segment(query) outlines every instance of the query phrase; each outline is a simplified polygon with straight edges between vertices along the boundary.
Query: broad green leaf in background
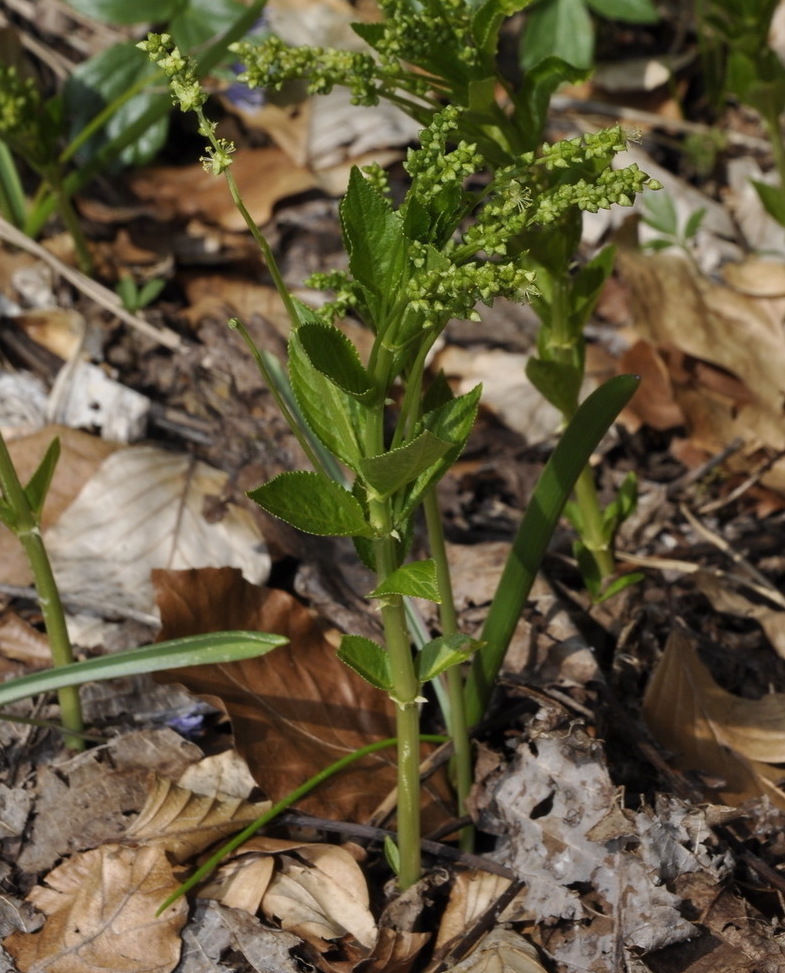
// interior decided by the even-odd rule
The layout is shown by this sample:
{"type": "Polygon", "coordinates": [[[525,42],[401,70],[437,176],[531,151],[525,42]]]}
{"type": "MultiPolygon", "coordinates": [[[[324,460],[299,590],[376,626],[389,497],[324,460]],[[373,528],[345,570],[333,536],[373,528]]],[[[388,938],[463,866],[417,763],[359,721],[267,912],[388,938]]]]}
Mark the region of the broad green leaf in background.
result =
{"type": "Polygon", "coordinates": [[[278,635],[245,631],[233,631],[189,636],[102,657],[90,659],[14,679],[0,685],[0,705],[5,705],[34,695],[84,683],[198,665],[219,664],[264,655],[275,648],[286,644],[288,639],[278,635]]]}
{"type": "Polygon", "coordinates": [[[118,160],[122,165],[135,166],[149,162],[164,144],[168,128],[168,116],[171,99],[167,91],[145,87],[144,82],[160,75],[151,65],[146,55],[132,43],[115,45],[77,66],[69,78],[64,89],[66,112],[71,126],[70,135],[73,139],[107,106],[134,88],[139,88],[139,93],[125,101],[109,119],[103,130],[78,149],[77,158],[82,163],[89,162],[103,146],[120,136],[139,119],[158,106],[167,109],[118,155],[118,160]]]}
{"type": "Polygon", "coordinates": [[[527,378],[545,399],[566,415],[572,414],[577,406],[578,397],[582,377],[580,369],[570,364],[536,358],[528,358],[525,370],[527,378]]]}
{"type": "Polygon", "coordinates": [[[267,483],[248,493],[249,497],[274,516],[307,533],[322,536],[352,536],[371,537],[372,532],[366,520],[361,504],[351,493],[320,473],[303,471],[281,473],[267,483]]]}
{"type": "Polygon", "coordinates": [[[378,598],[388,595],[398,595],[421,598],[437,603],[442,602],[438,586],[435,561],[429,559],[406,564],[392,572],[387,578],[368,595],[369,598],[378,598]]]}
{"type": "Polygon", "coordinates": [[[423,683],[431,680],[446,670],[469,659],[476,650],[481,647],[481,643],[462,633],[449,636],[440,636],[427,643],[418,654],[416,658],[416,663],[418,679],[423,683]]]}
{"type": "Polygon", "coordinates": [[[525,30],[522,37],[521,62],[524,69],[530,69],[553,56],[575,67],[585,69],[592,66],[594,55],[594,31],[590,15],[583,0],[541,0],[528,16],[525,30]]]}
{"type": "Polygon", "coordinates": [[[364,396],[371,388],[371,383],[354,345],[344,333],[334,326],[323,323],[306,323],[297,328],[297,336],[303,350],[314,367],[338,387],[350,395],[358,397],[364,396]]]}
{"type": "Polygon", "coordinates": [[[439,438],[426,429],[410,442],[400,447],[378,455],[361,459],[360,466],[363,476],[370,487],[381,497],[388,497],[429,469],[452,448],[452,443],[439,438]]]}
{"type": "Polygon", "coordinates": [[[392,684],[391,680],[388,654],[382,646],[370,639],[360,636],[344,635],[341,640],[340,646],[337,652],[338,658],[374,687],[389,693],[392,684]]]}
{"type": "Polygon", "coordinates": [[[119,25],[166,21],[175,15],[182,6],[182,0],[124,0],[67,0],[69,6],[88,17],[108,23],[119,25]]]}
{"type": "Polygon", "coordinates": [[[765,209],[780,225],[785,226],[785,192],[782,187],[770,185],[757,180],[752,180],[754,186],[765,209]]]}
{"type": "Polygon", "coordinates": [[[656,8],[652,0],[586,0],[587,5],[596,13],[610,20],[617,20],[629,23],[655,23],[659,18],[656,8]]]}
{"type": "MultiPolygon", "coordinates": [[[[178,10],[169,23],[167,29],[181,50],[192,51],[228,30],[231,26],[242,14],[245,8],[238,0],[188,0],[187,4],[177,3],[178,10]]],[[[153,19],[160,21],[162,18],[159,12],[153,19]]],[[[136,6],[132,3],[125,5],[136,6]]]]}

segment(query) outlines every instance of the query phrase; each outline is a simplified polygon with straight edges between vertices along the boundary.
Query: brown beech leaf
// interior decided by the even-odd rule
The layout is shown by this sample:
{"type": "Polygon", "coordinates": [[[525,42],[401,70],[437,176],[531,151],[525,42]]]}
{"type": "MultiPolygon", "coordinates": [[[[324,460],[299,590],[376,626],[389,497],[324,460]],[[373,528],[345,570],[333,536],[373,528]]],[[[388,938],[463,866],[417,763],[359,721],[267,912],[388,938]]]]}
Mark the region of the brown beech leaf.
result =
{"type": "Polygon", "coordinates": [[[48,917],[42,931],[34,933],[15,932],[2,943],[23,973],[45,970],[49,973],[169,973],[179,961],[181,946],[179,933],[186,920],[187,903],[182,897],[160,916],[156,916],[156,909],[179,886],[163,849],[152,847],[126,847],[109,844],[74,856],[48,874],[45,886],[36,886],[27,899],[48,917]]]}
{"type": "Polygon", "coordinates": [[[255,805],[241,799],[197,794],[161,777],[155,776],[145,804],[139,815],[126,831],[126,836],[133,841],[158,846],[167,851],[174,861],[182,863],[217,841],[234,833],[257,818],[269,808],[269,802],[255,805]]]}
{"type": "Polygon", "coordinates": [[[736,805],[750,798],[767,795],[777,807],[785,808],[785,795],[776,784],[784,774],[770,765],[785,762],[785,694],[773,693],[756,700],[741,698],[726,691],[715,682],[708,669],[700,660],[692,640],[687,633],[674,628],[646,692],[644,700],[644,716],[650,729],[659,742],[675,755],[673,762],[678,768],[697,770],[717,778],[716,794],[725,804],[736,805]]]}
{"type": "MultiPolygon", "coordinates": [[[[249,629],[286,635],[291,642],[263,657],[220,665],[180,669],[162,677],[224,706],[232,722],[236,747],[266,795],[276,802],[323,768],[368,743],[395,735],[394,706],[387,696],[364,681],[338,660],[335,647],[311,613],[293,597],[280,590],[266,590],[247,583],[234,568],[152,572],[162,619],[161,640],[225,629],[249,629]]],[[[318,816],[352,820],[366,818],[396,785],[395,749],[388,748],[362,759],[321,785],[297,806],[318,816]]],[[[446,786],[432,779],[426,784],[426,797],[443,799],[446,786]]],[[[443,818],[443,808],[435,807],[425,817],[427,829],[443,818]]]]}

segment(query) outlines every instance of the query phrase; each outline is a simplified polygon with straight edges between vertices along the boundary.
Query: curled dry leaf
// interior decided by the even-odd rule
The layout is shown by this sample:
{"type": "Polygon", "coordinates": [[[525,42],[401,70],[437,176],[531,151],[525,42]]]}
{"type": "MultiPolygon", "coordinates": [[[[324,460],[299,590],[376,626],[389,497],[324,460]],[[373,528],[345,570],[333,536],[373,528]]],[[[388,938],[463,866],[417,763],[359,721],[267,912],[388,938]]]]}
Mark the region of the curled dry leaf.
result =
{"type": "Polygon", "coordinates": [[[126,835],[131,841],[158,846],[167,852],[175,862],[183,863],[219,840],[237,832],[269,809],[270,803],[252,804],[242,799],[196,794],[156,775],[152,781],[152,785],[145,804],[136,820],[128,828],[126,835]]]}
{"type": "MultiPolygon", "coordinates": [[[[162,622],[161,639],[226,629],[247,629],[287,635],[291,642],[262,657],[221,665],[179,669],[162,677],[225,707],[232,723],[236,747],[266,795],[276,802],[333,762],[370,742],[396,735],[393,705],[387,696],[372,687],[339,661],[334,646],[312,614],[294,598],[281,590],[264,590],[245,581],[237,570],[225,568],[174,572],[156,571],[153,575],[162,622]]],[[[393,747],[364,758],[328,780],[297,805],[318,816],[350,820],[366,818],[396,785],[395,752],[393,747]]],[[[425,782],[425,829],[445,819],[445,802],[450,799],[447,785],[436,776],[425,782]]]]}
{"type": "Polygon", "coordinates": [[[726,804],[736,805],[750,798],[766,795],[777,807],[785,808],[785,795],[775,783],[782,779],[782,772],[769,765],[785,762],[785,694],[773,693],[758,700],[746,699],[732,695],[715,682],[708,669],[699,659],[693,638],[676,628],[672,633],[646,692],[644,700],[644,715],[649,728],[662,745],[674,754],[674,763],[678,768],[697,770],[716,778],[715,794],[726,804]]]}
{"type": "Polygon", "coordinates": [[[457,872],[453,881],[447,906],[442,917],[435,946],[437,951],[452,941],[462,938],[474,922],[506,891],[510,884],[510,879],[488,872],[474,871],[457,872]]]}
{"type": "Polygon", "coordinates": [[[179,884],[162,849],[154,847],[133,848],[110,844],[72,857],[49,874],[44,885],[33,889],[27,899],[48,916],[43,929],[36,933],[14,933],[2,943],[23,973],[46,970],[50,973],[169,973],[178,962],[181,946],[179,933],[186,920],[187,904],[182,898],[157,917],[155,912],[164,900],[179,884]]]}
{"type": "Polygon", "coordinates": [[[451,973],[546,973],[546,968],[541,964],[536,948],[514,930],[500,926],[491,930],[481,941],[468,957],[450,967],[451,973]]]}

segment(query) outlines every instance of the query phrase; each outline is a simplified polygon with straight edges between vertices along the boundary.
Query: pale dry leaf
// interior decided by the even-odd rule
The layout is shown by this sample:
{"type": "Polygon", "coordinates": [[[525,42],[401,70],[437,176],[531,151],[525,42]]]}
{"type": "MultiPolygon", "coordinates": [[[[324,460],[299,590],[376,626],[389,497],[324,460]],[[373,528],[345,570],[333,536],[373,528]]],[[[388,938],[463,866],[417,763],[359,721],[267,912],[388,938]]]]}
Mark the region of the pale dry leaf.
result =
{"type": "Polygon", "coordinates": [[[752,619],[758,622],[765,633],[772,647],[780,658],[785,659],[785,611],[759,601],[753,601],[744,595],[742,591],[724,581],[711,572],[700,570],[691,575],[698,588],[709,600],[716,611],[752,619]]]}
{"type": "Polygon", "coordinates": [[[216,877],[199,889],[199,896],[219,902],[225,906],[246,911],[251,915],[256,915],[261,907],[262,900],[272,880],[275,870],[275,859],[270,855],[255,855],[244,845],[241,849],[240,855],[223,865],[216,877]]]}
{"type": "Polygon", "coordinates": [[[270,802],[252,804],[242,799],[228,797],[224,799],[216,793],[210,796],[196,794],[157,775],[153,779],[147,800],[138,817],[128,828],[126,836],[130,841],[157,846],[165,850],[175,862],[183,863],[216,842],[235,833],[258,818],[271,806],[270,802]]]}
{"type": "Polygon", "coordinates": [[[757,257],[749,257],[741,262],[730,262],[725,264],[722,269],[722,275],[726,283],[736,291],[756,297],[772,298],[785,296],[785,262],[757,257]]]}
{"type": "Polygon", "coordinates": [[[150,447],[125,448],[109,457],[45,538],[62,594],[134,611],[151,612],[155,608],[150,573],[153,568],[182,569],[196,567],[229,565],[239,567],[250,581],[260,583],[266,579],[270,564],[260,532],[249,511],[230,504],[221,519],[214,522],[207,513],[210,503],[222,495],[228,475],[186,456],[150,447]]]}
{"type": "Polygon", "coordinates": [[[777,807],[785,808],[785,795],[774,783],[782,778],[782,771],[767,764],[785,762],[785,694],[772,693],[758,700],[745,699],[728,693],[715,682],[708,669],[699,659],[693,639],[683,631],[674,628],[647,689],[644,700],[644,715],[649,728],[660,743],[674,754],[674,764],[683,769],[694,769],[717,779],[716,794],[727,804],[736,805],[750,798],[766,795],[777,807]]]}
{"type": "Polygon", "coordinates": [[[185,923],[188,907],[182,897],[158,917],[155,910],[179,885],[163,850],[153,847],[131,848],[114,845],[105,845],[71,858],[46,876],[46,885],[34,888],[27,898],[48,917],[42,931],[33,934],[15,933],[4,941],[4,946],[13,957],[22,973],[45,970],[49,973],[169,973],[177,963],[180,955],[180,930],[185,923]]]}
{"type": "Polygon", "coordinates": [[[285,859],[281,871],[275,876],[262,900],[262,909],[269,918],[278,918],[283,928],[310,942],[322,952],[329,949],[331,941],[349,935],[364,948],[371,949],[376,941],[377,933],[376,925],[368,905],[368,893],[364,875],[353,857],[345,850],[336,846],[308,846],[299,850],[299,854],[310,859],[310,865],[304,865],[290,858],[285,859]]]}
{"type": "Polygon", "coordinates": [[[450,891],[450,896],[442,917],[434,949],[439,950],[452,940],[462,936],[475,920],[485,912],[506,890],[510,884],[510,879],[488,872],[478,871],[461,871],[456,874],[450,891]]]}
{"type": "Polygon", "coordinates": [[[243,758],[233,749],[227,749],[218,754],[211,755],[187,768],[177,782],[178,786],[197,793],[210,796],[218,794],[224,797],[247,799],[256,784],[243,758]]]}
{"type": "Polygon", "coordinates": [[[451,973],[547,973],[546,969],[540,962],[538,953],[534,946],[518,933],[502,926],[497,926],[484,937],[470,955],[451,967],[451,973]]]}

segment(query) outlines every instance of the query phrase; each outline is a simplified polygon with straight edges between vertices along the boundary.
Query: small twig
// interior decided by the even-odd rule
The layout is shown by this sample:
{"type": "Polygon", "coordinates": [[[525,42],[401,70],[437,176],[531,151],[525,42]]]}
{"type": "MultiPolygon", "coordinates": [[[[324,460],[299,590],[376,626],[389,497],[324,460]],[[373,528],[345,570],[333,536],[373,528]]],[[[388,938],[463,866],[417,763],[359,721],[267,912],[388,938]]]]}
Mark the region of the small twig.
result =
{"type": "Polygon", "coordinates": [[[142,318],[131,314],[124,309],[118,295],[79,271],[69,266],[0,216],[0,238],[42,260],[84,294],[134,329],[170,349],[177,349],[181,344],[181,337],[167,327],[157,328],[142,318]]]}
{"type": "Polygon", "coordinates": [[[669,484],[666,493],[667,499],[672,499],[682,492],[687,487],[698,481],[743,447],[743,439],[736,438],[723,449],[698,466],[678,478],[669,484]]]}
{"type": "Polygon", "coordinates": [[[740,498],[746,492],[759,483],[763,476],[778,462],[785,456],[785,450],[779,450],[775,454],[759,464],[745,480],[723,497],[705,504],[699,508],[699,513],[704,514],[715,512],[740,498]]]}
{"type": "Polygon", "coordinates": [[[785,598],[773,584],[753,565],[737,551],[720,535],[711,530],[699,521],[684,504],[680,504],[680,509],[684,517],[697,533],[714,545],[729,557],[752,579],[767,593],[767,598],[785,609],[785,598]]]}

